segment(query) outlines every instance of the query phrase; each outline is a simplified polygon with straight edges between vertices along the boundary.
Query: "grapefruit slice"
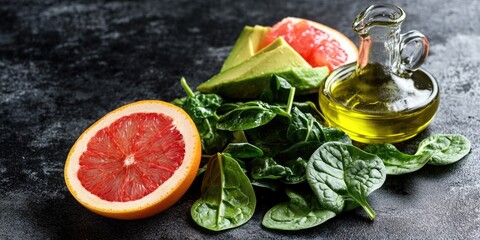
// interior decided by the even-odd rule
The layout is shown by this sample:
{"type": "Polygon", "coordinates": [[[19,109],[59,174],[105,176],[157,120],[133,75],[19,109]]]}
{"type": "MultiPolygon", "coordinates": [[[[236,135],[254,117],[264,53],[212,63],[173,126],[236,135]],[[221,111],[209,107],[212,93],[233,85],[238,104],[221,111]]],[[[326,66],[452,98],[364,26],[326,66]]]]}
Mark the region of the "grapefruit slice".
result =
{"type": "Polygon", "coordinates": [[[334,29],[319,23],[304,19],[298,18],[288,17],[279,22],[272,27],[265,37],[263,46],[266,46],[281,36],[313,67],[326,66],[332,71],[342,65],[356,61],[358,56],[358,50],[356,46],[350,39],[340,32],[334,29]]]}
{"type": "Polygon", "coordinates": [[[200,163],[201,153],[201,144],[199,135],[194,123],[188,115],[179,107],[162,101],[152,100],[146,100],[133,103],[123,106],[107,114],[87,129],[78,139],[70,150],[65,164],[64,175],[67,187],[73,196],[84,206],[88,209],[103,216],[120,219],[137,219],[151,216],[160,212],[173,205],[187,190],[195,178],[200,163]]]}

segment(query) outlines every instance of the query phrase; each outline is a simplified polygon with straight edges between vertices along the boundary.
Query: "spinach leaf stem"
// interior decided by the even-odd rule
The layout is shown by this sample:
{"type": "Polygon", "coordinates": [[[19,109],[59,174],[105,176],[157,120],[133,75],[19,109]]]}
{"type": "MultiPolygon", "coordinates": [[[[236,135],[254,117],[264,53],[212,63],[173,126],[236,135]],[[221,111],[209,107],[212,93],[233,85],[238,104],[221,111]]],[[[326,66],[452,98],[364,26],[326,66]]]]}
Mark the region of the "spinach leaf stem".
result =
{"type": "Polygon", "coordinates": [[[194,93],[189,86],[186,81],[184,77],[182,76],[180,80],[182,88],[183,88],[187,95],[187,96],[192,97],[194,96],[194,93]]]}
{"type": "Polygon", "coordinates": [[[290,88],[290,90],[287,103],[286,111],[289,115],[290,113],[292,108],[295,92],[296,88],[295,87],[291,87],[293,88],[290,88]]]}

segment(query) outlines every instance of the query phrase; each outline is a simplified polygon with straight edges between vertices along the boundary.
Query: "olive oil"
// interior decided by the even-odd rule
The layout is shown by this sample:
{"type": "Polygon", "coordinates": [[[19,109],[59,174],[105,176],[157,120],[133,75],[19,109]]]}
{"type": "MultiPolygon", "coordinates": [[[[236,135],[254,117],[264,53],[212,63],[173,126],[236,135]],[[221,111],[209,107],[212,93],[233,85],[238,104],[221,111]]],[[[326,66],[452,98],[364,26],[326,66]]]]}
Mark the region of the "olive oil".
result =
{"type": "Polygon", "coordinates": [[[319,104],[328,124],[346,132],[353,140],[365,143],[395,143],[411,138],[427,127],[434,117],[439,105],[439,92],[438,85],[433,76],[420,67],[428,55],[429,46],[427,38],[417,31],[411,31],[400,35],[400,27],[405,18],[405,12],[397,6],[386,4],[379,4],[371,6],[360,13],[354,21],[353,28],[358,34],[360,38],[360,47],[358,61],[341,67],[332,72],[322,85],[319,94],[319,104]]]}
{"type": "Polygon", "coordinates": [[[320,106],[329,124],[344,131],[355,141],[367,143],[392,143],[406,140],[414,136],[427,127],[434,117],[439,104],[439,90],[437,85],[431,83],[432,76],[424,70],[417,70],[412,76],[415,80],[401,78],[397,79],[386,77],[382,79],[370,79],[376,76],[372,74],[362,77],[355,76],[355,64],[350,64],[344,67],[344,71],[340,71],[335,74],[344,76],[330,76],[330,78],[337,77],[338,81],[324,81],[323,91],[319,95],[320,106]],[[372,81],[376,84],[368,84],[372,81]]]}

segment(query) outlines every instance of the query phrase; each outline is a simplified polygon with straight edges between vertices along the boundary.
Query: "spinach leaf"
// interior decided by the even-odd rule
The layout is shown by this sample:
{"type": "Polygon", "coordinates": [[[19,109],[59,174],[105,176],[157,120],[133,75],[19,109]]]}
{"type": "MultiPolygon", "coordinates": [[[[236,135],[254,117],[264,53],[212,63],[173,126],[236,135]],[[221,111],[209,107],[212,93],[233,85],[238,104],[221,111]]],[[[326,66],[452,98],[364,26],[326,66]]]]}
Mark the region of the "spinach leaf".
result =
{"type": "Polygon", "coordinates": [[[295,184],[303,182],[306,180],[306,172],[307,164],[308,160],[312,154],[317,148],[323,144],[323,143],[315,141],[308,141],[306,142],[299,142],[292,145],[291,146],[275,155],[275,159],[286,168],[287,173],[283,181],[287,184],[295,184]]]}
{"type": "Polygon", "coordinates": [[[344,132],[338,129],[331,127],[323,127],[322,125],[322,130],[324,135],[325,141],[336,141],[348,144],[351,144],[352,142],[349,136],[344,132]]]}
{"type": "Polygon", "coordinates": [[[187,97],[185,101],[182,106],[182,107],[192,118],[197,119],[203,119],[216,116],[216,111],[218,107],[222,104],[223,99],[219,95],[213,94],[203,94],[196,92],[193,96],[187,97]]]}
{"type": "Polygon", "coordinates": [[[288,161],[285,165],[285,168],[287,173],[283,181],[287,184],[296,184],[304,182],[306,179],[306,169],[308,160],[303,159],[305,158],[297,157],[299,158],[288,161]]]}
{"type": "Polygon", "coordinates": [[[225,131],[218,130],[216,127],[216,120],[212,118],[205,118],[201,123],[195,122],[201,138],[202,148],[204,153],[208,154],[212,154],[221,151],[228,142],[229,138],[229,133],[225,131]]]}
{"type": "Polygon", "coordinates": [[[244,131],[248,142],[262,149],[265,156],[273,156],[279,152],[287,148],[291,143],[285,138],[286,134],[288,123],[284,118],[279,118],[275,118],[267,124],[256,128],[244,131]]]}
{"type": "Polygon", "coordinates": [[[252,179],[251,182],[252,185],[257,187],[266,188],[272,191],[277,191],[281,188],[283,187],[283,183],[277,180],[265,179],[252,179]]]}
{"type": "Polygon", "coordinates": [[[411,155],[405,154],[399,151],[394,145],[390,144],[372,144],[374,145],[369,145],[364,149],[365,151],[376,155],[381,158],[385,165],[387,175],[399,175],[413,172],[418,170],[424,166],[428,162],[432,155],[432,153],[425,153],[417,155],[411,155]]]}
{"type": "Polygon", "coordinates": [[[287,102],[289,98],[290,90],[292,86],[288,81],[281,77],[273,74],[269,84],[267,88],[265,88],[261,94],[260,99],[262,101],[269,103],[274,103],[287,102]]]}
{"type": "Polygon", "coordinates": [[[179,107],[182,107],[187,98],[188,97],[183,97],[181,98],[177,98],[171,101],[170,103],[171,103],[179,107]]]}
{"type": "Polygon", "coordinates": [[[285,167],[277,163],[273,158],[269,157],[264,157],[262,158],[256,158],[251,161],[251,175],[253,179],[280,179],[286,176],[287,175],[287,171],[285,167]]]}
{"type": "Polygon", "coordinates": [[[217,110],[217,115],[220,116],[225,114],[235,109],[236,108],[238,108],[241,103],[223,103],[217,110]]]}
{"type": "Polygon", "coordinates": [[[446,165],[454,163],[460,160],[467,155],[470,151],[471,147],[471,143],[467,138],[462,135],[458,134],[436,134],[438,135],[433,135],[425,139],[420,143],[416,153],[416,155],[425,153],[429,153],[433,154],[428,164],[435,165],[446,165]]]}
{"type": "Polygon", "coordinates": [[[190,88],[183,77],[181,79],[181,84],[187,94],[187,97],[175,101],[174,103],[181,107],[193,120],[201,137],[202,148],[203,152],[209,154],[221,151],[227,143],[229,138],[228,132],[219,130],[216,128],[218,116],[216,115],[216,111],[221,104],[223,100],[219,95],[213,94],[208,94],[194,93],[190,88]]]}
{"type": "Polygon", "coordinates": [[[322,130],[320,125],[316,119],[309,113],[305,113],[301,112],[297,107],[293,107],[291,111],[291,119],[290,124],[287,131],[287,137],[290,141],[294,142],[307,141],[316,141],[323,142],[324,138],[322,130]]]}
{"type": "Polygon", "coordinates": [[[237,158],[251,158],[262,157],[263,155],[263,151],[259,148],[249,143],[229,143],[223,152],[225,153],[229,153],[232,157],[237,158]]]}
{"type": "Polygon", "coordinates": [[[298,108],[294,106],[291,111],[291,118],[290,124],[287,131],[287,137],[291,142],[312,141],[324,142],[331,141],[337,141],[347,143],[351,143],[351,141],[347,134],[342,131],[335,128],[325,127],[310,113],[306,112],[303,112],[298,108]]]}
{"type": "Polygon", "coordinates": [[[198,169],[196,176],[197,177],[204,173],[207,169],[208,165],[208,164],[209,163],[203,165],[203,166],[198,169]]]}
{"type": "Polygon", "coordinates": [[[223,115],[218,119],[217,126],[218,129],[232,131],[236,131],[252,129],[266,124],[272,120],[277,114],[289,117],[290,115],[280,106],[276,105],[272,105],[259,101],[253,101],[240,104],[237,107],[223,115]]]}
{"type": "Polygon", "coordinates": [[[291,188],[287,188],[286,193],[291,200],[288,202],[281,203],[268,210],[262,221],[262,225],[270,229],[291,230],[300,230],[315,227],[332,218],[336,215],[334,212],[327,210],[321,206],[316,196],[310,191],[296,191],[291,188]]]}
{"type": "Polygon", "coordinates": [[[222,105],[223,99],[219,95],[215,94],[204,94],[197,92],[194,93],[188,85],[185,79],[183,76],[180,80],[182,86],[187,94],[187,96],[179,99],[175,99],[172,103],[178,106],[183,108],[194,120],[203,119],[215,116],[218,108],[222,105]]]}
{"type": "Polygon", "coordinates": [[[306,181],[306,172],[307,160],[300,158],[294,159],[287,162],[283,165],[276,162],[273,158],[269,157],[264,157],[262,158],[256,158],[251,161],[251,166],[250,170],[252,179],[259,180],[267,179],[274,180],[280,180],[288,184],[297,184],[306,181]]]}
{"type": "Polygon", "coordinates": [[[308,160],[314,151],[318,149],[323,143],[324,142],[312,141],[302,141],[293,144],[287,148],[281,151],[275,155],[275,158],[279,160],[288,160],[295,159],[299,157],[308,160]]]}
{"type": "Polygon", "coordinates": [[[351,204],[347,204],[349,200],[362,206],[370,218],[374,219],[375,213],[367,201],[367,196],[372,192],[382,186],[386,178],[385,167],[381,159],[377,156],[363,151],[355,146],[338,142],[328,142],[319,147],[312,155],[308,162],[307,171],[307,181],[323,207],[338,214],[347,208],[351,204]]]}
{"type": "Polygon", "coordinates": [[[256,205],[256,199],[254,190],[248,178],[241,169],[237,161],[226,154],[218,154],[210,159],[203,180],[201,188],[201,198],[194,202],[191,208],[191,215],[194,221],[199,225],[203,227],[214,231],[218,231],[237,227],[247,222],[253,216],[256,205]]]}
{"type": "Polygon", "coordinates": [[[234,143],[247,143],[248,141],[247,139],[244,131],[234,131],[233,133],[232,131],[232,135],[231,142],[234,143]]]}
{"type": "Polygon", "coordinates": [[[293,102],[293,106],[297,108],[304,113],[309,113],[318,118],[317,120],[321,121],[321,118],[322,114],[321,113],[313,102],[309,101],[304,101],[306,102],[293,102]]]}

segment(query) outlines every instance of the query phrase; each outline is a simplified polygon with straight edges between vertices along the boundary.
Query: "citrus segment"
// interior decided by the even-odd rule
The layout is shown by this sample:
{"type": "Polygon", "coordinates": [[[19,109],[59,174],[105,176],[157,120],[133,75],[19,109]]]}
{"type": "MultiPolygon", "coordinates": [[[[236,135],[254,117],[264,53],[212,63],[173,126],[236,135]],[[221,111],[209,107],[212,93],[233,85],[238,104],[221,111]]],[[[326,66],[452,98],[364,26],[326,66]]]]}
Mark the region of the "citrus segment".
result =
{"type": "Polygon", "coordinates": [[[182,109],[165,102],[152,100],[138,102],[126,105],[106,115],[86,130],[79,138],[70,151],[65,166],[65,180],[68,188],[74,197],[83,205],[89,209],[102,215],[122,219],[133,219],[151,216],[173,205],[186,191],[193,181],[197,171],[201,155],[201,144],[197,130],[192,120],[182,109]]]}
{"type": "Polygon", "coordinates": [[[82,184],[87,190],[105,200],[122,202],[136,200],[152,192],[172,175],[182,162],[185,153],[183,137],[173,124],[173,120],[166,115],[154,113],[136,113],[121,118],[108,127],[101,130],[89,141],[86,151],[80,156],[80,169],[78,173],[78,177],[82,184]],[[143,123],[151,123],[145,127],[143,123]]]}
{"type": "Polygon", "coordinates": [[[278,23],[274,25],[266,36],[263,45],[266,46],[279,37],[283,37],[312,67],[327,66],[331,71],[342,65],[356,61],[358,55],[358,51],[354,43],[344,35],[336,30],[316,22],[298,18],[289,17],[284,19],[278,23]]]}

